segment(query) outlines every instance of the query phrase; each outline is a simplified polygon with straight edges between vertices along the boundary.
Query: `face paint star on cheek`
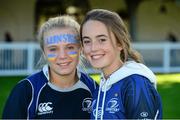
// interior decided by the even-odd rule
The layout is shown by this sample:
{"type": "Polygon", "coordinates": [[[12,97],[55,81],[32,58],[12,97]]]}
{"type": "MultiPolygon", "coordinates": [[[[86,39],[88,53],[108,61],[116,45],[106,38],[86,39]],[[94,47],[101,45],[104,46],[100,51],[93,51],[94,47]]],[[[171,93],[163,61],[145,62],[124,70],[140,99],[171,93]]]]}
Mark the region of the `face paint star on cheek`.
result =
{"type": "Polygon", "coordinates": [[[54,61],[56,59],[57,55],[55,54],[48,54],[48,56],[47,56],[49,61],[54,61]]]}
{"type": "Polygon", "coordinates": [[[77,51],[70,51],[72,52],[68,52],[68,55],[71,57],[76,57],[78,53],[77,51]]]}

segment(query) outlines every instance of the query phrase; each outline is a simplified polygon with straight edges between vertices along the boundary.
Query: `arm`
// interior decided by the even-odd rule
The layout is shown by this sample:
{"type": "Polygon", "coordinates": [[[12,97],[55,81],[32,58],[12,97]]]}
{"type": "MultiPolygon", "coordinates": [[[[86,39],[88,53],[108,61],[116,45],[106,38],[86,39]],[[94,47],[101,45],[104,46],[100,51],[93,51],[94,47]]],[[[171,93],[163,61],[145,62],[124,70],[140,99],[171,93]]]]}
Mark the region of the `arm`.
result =
{"type": "Polygon", "coordinates": [[[128,84],[124,95],[124,99],[125,113],[127,118],[130,119],[145,119],[143,118],[150,119],[162,119],[162,108],[160,96],[151,83],[148,79],[142,76],[138,75],[133,75],[129,77],[128,78],[128,84]]]}
{"type": "Polygon", "coordinates": [[[5,119],[26,119],[27,117],[27,112],[28,106],[31,100],[32,89],[29,82],[25,80],[22,81],[15,86],[11,92],[11,93],[8,98],[5,105],[2,118],[5,119]]]}
{"type": "Polygon", "coordinates": [[[94,92],[96,88],[97,90],[98,86],[98,85],[95,80],[94,80],[89,76],[83,73],[81,73],[81,81],[85,83],[90,90],[93,95],[94,92]]]}

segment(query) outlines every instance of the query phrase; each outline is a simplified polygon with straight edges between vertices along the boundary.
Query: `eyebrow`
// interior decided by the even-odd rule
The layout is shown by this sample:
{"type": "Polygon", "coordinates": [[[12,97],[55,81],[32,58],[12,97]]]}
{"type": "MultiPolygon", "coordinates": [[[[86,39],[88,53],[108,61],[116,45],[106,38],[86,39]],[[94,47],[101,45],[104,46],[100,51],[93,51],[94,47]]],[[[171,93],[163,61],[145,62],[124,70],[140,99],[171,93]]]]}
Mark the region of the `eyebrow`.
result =
{"type": "Polygon", "coordinates": [[[82,39],[91,39],[87,36],[83,36],[82,39]]]}
{"type": "Polygon", "coordinates": [[[57,47],[56,46],[56,45],[48,45],[47,48],[57,47]]]}
{"type": "Polygon", "coordinates": [[[107,39],[108,36],[103,34],[101,35],[97,35],[96,38],[102,37],[106,37],[107,39]]]}
{"type": "MultiPolygon", "coordinates": [[[[97,35],[96,38],[103,37],[109,38],[107,37],[109,36],[102,34],[101,35],[97,35]]],[[[83,36],[85,37],[82,37],[82,39],[89,39],[91,38],[87,36],[83,36]]]]}

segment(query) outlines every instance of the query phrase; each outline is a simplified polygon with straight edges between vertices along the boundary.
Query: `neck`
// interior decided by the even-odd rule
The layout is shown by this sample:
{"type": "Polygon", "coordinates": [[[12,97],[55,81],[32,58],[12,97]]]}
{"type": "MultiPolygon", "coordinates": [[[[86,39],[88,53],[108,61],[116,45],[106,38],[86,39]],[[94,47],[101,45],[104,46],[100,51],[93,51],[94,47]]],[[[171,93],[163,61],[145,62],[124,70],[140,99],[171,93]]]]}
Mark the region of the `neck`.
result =
{"type": "Polygon", "coordinates": [[[123,63],[122,61],[118,61],[116,62],[115,62],[109,66],[103,69],[103,72],[106,79],[112,74],[120,68],[122,67],[123,63]]]}
{"type": "Polygon", "coordinates": [[[76,72],[75,70],[72,74],[64,75],[52,74],[52,73],[51,71],[50,78],[50,82],[55,85],[61,88],[68,88],[73,86],[78,80],[78,78],[76,74],[76,72]]]}

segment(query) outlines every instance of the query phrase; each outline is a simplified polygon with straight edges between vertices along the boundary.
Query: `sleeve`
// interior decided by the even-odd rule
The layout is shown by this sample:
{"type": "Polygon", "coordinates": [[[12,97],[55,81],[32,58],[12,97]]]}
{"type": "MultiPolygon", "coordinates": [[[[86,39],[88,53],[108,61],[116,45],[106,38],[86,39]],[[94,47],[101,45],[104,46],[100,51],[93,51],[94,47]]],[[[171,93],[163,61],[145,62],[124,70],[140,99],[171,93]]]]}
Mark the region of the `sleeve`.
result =
{"type": "Polygon", "coordinates": [[[3,112],[2,118],[5,119],[27,119],[27,112],[28,106],[31,100],[32,91],[30,83],[26,80],[24,80],[22,81],[15,86],[11,92],[6,102],[3,112]]]}
{"type": "Polygon", "coordinates": [[[94,80],[89,76],[83,73],[81,73],[81,81],[87,85],[87,86],[90,90],[93,95],[94,91],[98,88],[98,85],[96,81],[94,80]]]}
{"type": "Polygon", "coordinates": [[[132,75],[132,76],[128,78],[126,85],[125,91],[124,98],[125,115],[127,119],[162,119],[162,107],[161,100],[160,96],[156,90],[153,86],[151,82],[146,78],[142,76],[138,75],[132,75]]]}

